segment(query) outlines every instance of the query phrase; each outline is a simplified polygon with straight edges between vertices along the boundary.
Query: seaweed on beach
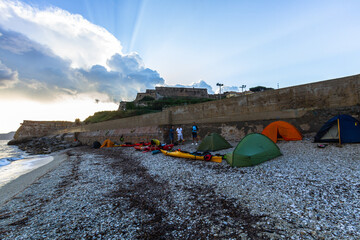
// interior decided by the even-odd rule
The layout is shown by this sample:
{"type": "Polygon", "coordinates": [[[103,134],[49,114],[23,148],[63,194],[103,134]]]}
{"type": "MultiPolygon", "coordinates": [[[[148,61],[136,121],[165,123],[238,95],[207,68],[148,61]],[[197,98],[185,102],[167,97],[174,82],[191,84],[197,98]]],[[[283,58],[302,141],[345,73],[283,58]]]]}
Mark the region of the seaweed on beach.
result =
{"type": "Polygon", "coordinates": [[[255,216],[251,215],[249,210],[241,206],[234,204],[234,199],[228,199],[215,193],[214,189],[210,186],[205,185],[201,186],[191,185],[177,190],[172,189],[168,182],[161,182],[148,173],[147,169],[143,166],[139,160],[121,154],[122,150],[114,148],[97,153],[108,159],[108,163],[114,173],[122,173],[128,181],[124,182],[118,183],[116,190],[106,195],[114,199],[114,208],[121,208],[121,211],[135,211],[142,215],[140,222],[134,223],[140,226],[137,239],[166,239],[172,236],[173,232],[188,238],[206,238],[210,236],[211,229],[214,224],[221,226],[220,228],[229,232],[223,237],[236,238],[237,232],[228,229],[240,229],[240,225],[243,232],[253,239],[268,239],[257,234],[265,232],[276,232],[276,230],[265,229],[256,227],[256,223],[266,216],[255,216]],[[187,209],[182,209],[176,202],[173,198],[172,191],[186,191],[186,195],[191,196],[186,201],[187,209]],[[226,218],[232,218],[237,224],[233,225],[226,222],[226,218]],[[171,219],[170,215],[177,216],[180,220],[171,219]],[[128,205],[124,204],[124,200],[129,201],[128,205]],[[124,210],[124,206],[129,206],[125,209],[124,210]]]}

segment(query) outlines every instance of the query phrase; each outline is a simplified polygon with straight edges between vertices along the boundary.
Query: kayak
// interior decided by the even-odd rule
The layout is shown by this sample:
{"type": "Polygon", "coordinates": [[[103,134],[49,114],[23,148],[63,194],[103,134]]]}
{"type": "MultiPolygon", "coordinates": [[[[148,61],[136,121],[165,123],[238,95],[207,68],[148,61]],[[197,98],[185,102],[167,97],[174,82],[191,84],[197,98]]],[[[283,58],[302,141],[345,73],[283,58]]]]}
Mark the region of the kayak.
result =
{"type": "Polygon", "coordinates": [[[156,146],[134,146],[135,149],[141,151],[150,151],[159,150],[160,148],[156,146]]]}
{"type": "Polygon", "coordinates": [[[220,163],[222,162],[222,156],[213,156],[210,154],[200,155],[196,155],[196,154],[179,151],[178,150],[174,151],[168,151],[160,149],[161,152],[165,155],[182,158],[184,158],[198,160],[208,161],[220,163]]]}
{"type": "Polygon", "coordinates": [[[121,147],[133,147],[136,145],[134,144],[122,144],[117,146],[121,147]]]}
{"type": "Polygon", "coordinates": [[[143,143],[137,143],[133,144],[131,143],[127,143],[119,145],[116,146],[123,147],[130,147],[139,146],[137,147],[147,146],[151,144],[150,142],[146,143],[142,142],[143,143]]]}
{"type": "Polygon", "coordinates": [[[174,146],[174,144],[170,144],[160,147],[161,149],[166,150],[171,150],[174,146]]]}
{"type": "Polygon", "coordinates": [[[173,148],[174,144],[167,144],[169,145],[162,146],[158,147],[160,146],[135,146],[133,147],[137,150],[144,151],[153,151],[162,149],[167,150],[171,150],[173,148]]]}

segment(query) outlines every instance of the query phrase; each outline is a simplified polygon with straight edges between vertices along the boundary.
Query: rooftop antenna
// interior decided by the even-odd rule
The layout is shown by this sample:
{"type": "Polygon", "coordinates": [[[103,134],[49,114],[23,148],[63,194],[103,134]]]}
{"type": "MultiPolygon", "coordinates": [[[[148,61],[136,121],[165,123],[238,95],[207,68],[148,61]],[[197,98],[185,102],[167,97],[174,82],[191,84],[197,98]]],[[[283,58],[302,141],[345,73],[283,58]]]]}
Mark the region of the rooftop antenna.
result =
{"type": "Polygon", "coordinates": [[[220,95],[220,101],[221,99],[221,87],[224,85],[222,83],[218,83],[215,85],[219,86],[219,95],[220,93],[219,97],[220,95]]]}

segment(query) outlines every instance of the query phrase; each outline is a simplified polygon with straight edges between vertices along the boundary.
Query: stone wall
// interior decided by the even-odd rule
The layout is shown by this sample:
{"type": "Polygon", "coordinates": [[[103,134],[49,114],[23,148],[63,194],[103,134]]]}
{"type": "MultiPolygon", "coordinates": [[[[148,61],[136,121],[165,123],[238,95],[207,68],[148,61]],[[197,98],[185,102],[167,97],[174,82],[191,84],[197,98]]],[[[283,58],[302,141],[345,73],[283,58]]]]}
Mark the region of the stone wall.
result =
{"type": "Polygon", "coordinates": [[[354,76],[291,87],[275,90],[270,90],[232,98],[186,106],[179,106],[169,109],[172,113],[173,124],[191,124],[194,120],[198,123],[212,123],[235,122],[278,119],[295,119],[300,118],[310,111],[318,109],[329,109],[353,106],[359,105],[360,75],[354,76]]]}
{"type": "Polygon", "coordinates": [[[151,97],[155,99],[157,99],[157,95],[155,90],[153,90],[147,89],[145,93],[137,93],[137,95],[135,101],[139,101],[145,97],[146,96],[151,97]]]}
{"type": "Polygon", "coordinates": [[[24,138],[35,137],[41,137],[52,134],[55,130],[56,131],[76,126],[74,122],[62,121],[34,121],[24,120],[20,127],[19,128],[16,132],[14,136],[15,141],[16,140],[24,138]]]}
{"type": "Polygon", "coordinates": [[[203,88],[191,88],[171,87],[155,87],[155,90],[151,90],[149,89],[144,93],[138,93],[136,98],[135,101],[139,101],[146,96],[154,97],[152,98],[157,99],[164,97],[182,97],[203,98],[209,98],[208,94],[207,89],[203,88]]]}
{"type": "Polygon", "coordinates": [[[188,88],[170,87],[156,87],[155,89],[156,93],[162,96],[163,97],[184,97],[203,98],[208,98],[208,96],[207,89],[203,88],[188,88]]]}
{"type": "Polygon", "coordinates": [[[108,137],[114,141],[118,141],[120,136],[124,135],[126,141],[132,142],[141,141],[147,141],[154,137],[167,142],[168,130],[171,125],[180,126],[184,129],[184,139],[191,139],[191,126],[194,121],[200,128],[199,137],[203,138],[207,133],[214,132],[219,133],[229,140],[237,141],[250,132],[261,132],[266,125],[275,120],[284,120],[293,124],[304,134],[311,134],[316,132],[328,119],[337,114],[350,114],[358,119],[360,111],[360,99],[359,95],[360,85],[360,75],[347,77],[286,88],[261,92],[222,100],[183,106],[171,107],[159,113],[143,115],[134,117],[81,126],[54,131],[53,134],[77,133],[79,140],[88,143],[96,139],[102,140],[108,137]]]}

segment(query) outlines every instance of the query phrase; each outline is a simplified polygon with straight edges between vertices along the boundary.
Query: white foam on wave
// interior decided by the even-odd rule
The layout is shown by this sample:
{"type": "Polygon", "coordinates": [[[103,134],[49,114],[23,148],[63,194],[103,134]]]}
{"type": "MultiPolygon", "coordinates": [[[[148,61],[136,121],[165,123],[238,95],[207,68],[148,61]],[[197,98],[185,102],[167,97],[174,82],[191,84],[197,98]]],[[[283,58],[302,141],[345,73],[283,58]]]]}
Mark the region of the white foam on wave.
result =
{"type": "MultiPolygon", "coordinates": [[[[21,151],[17,146],[11,146],[7,145],[7,141],[5,140],[0,140],[0,167],[2,167],[10,164],[14,161],[16,161],[25,158],[29,156],[26,152],[21,151]]],[[[1,174],[0,177],[1,179],[1,174]]]]}
{"type": "MultiPolygon", "coordinates": [[[[9,163],[7,165],[3,165],[0,169],[0,187],[1,187],[17,178],[22,175],[32,171],[50,162],[54,159],[52,156],[36,156],[36,157],[21,159],[12,160],[11,164],[10,165],[10,161],[6,160],[9,163]]],[[[3,162],[6,163],[5,161],[3,162]]]]}
{"type": "Polygon", "coordinates": [[[10,161],[6,158],[2,158],[4,159],[0,159],[0,167],[3,166],[10,164],[10,161]]]}

